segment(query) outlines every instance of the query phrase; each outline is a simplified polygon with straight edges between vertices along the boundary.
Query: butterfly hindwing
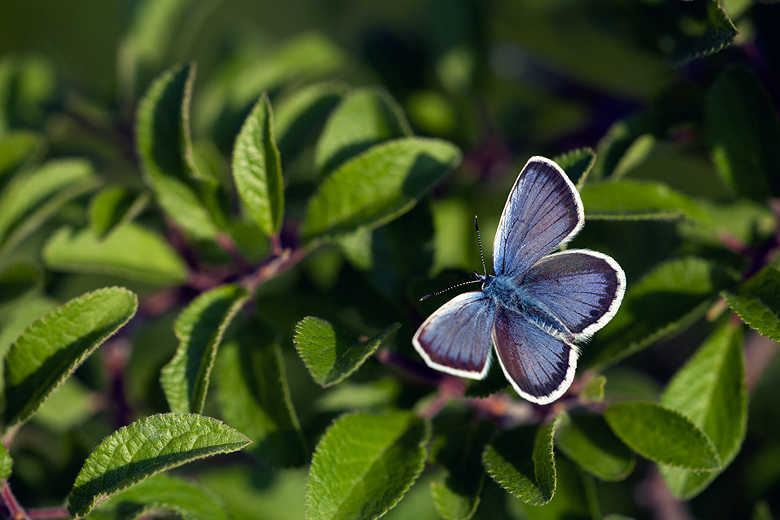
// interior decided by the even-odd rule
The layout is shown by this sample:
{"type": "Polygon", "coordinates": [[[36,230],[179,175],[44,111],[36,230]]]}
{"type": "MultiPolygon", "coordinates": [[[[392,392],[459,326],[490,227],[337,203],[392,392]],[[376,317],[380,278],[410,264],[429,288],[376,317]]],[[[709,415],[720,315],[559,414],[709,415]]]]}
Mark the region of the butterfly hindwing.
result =
{"type": "Polygon", "coordinates": [[[557,399],[566,391],[573,381],[578,353],[576,347],[550,334],[514,312],[498,306],[493,331],[493,339],[500,364],[505,375],[520,396],[530,401],[540,404],[547,404],[557,399]]]}
{"type": "Polygon", "coordinates": [[[583,225],[584,217],[582,202],[576,189],[561,168],[554,162],[542,157],[533,157],[526,164],[512,188],[501,217],[493,248],[493,260],[495,275],[517,276],[523,273],[541,258],[573,237],[583,225]]]}
{"type": "Polygon", "coordinates": [[[562,321],[577,339],[587,338],[607,323],[615,315],[625,292],[625,274],[618,264],[609,256],[596,252],[585,250],[568,250],[547,256],[541,259],[524,274],[520,283],[527,294],[544,305],[562,321]]]}
{"type": "Polygon", "coordinates": [[[432,314],[420,327],[415,334],[412,341],[414,346],[429,366],[456,375],[480,380],[487,374],[491,344],[491,334],[495,313],[495,304],[481,292],[468,292],[455,297],[432,314]]]}

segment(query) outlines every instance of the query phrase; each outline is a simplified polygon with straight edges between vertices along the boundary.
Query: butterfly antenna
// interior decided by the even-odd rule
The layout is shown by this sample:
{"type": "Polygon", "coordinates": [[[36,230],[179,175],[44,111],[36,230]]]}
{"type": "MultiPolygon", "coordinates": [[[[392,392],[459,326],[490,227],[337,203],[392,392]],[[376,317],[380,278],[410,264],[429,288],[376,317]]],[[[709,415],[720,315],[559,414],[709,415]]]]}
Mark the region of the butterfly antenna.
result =
{"type": "Polygon", "coordinates": [[[483,272],[487,277],[487,273],[484,258],[481,242],[481,238],[477,220],[477,216],[475,214],[475,226],[478,239],[478,241],[480,252],[481,259],[483,267],[483,272]]]}
{"type": "Polygon", "coordinates": [[[472,280],[458,284],[437,292],[429,294],[419,299],[420,302],[434,296],[436,296],[452,289],[468,284],[482,282],[482,280],[472,280]]]}

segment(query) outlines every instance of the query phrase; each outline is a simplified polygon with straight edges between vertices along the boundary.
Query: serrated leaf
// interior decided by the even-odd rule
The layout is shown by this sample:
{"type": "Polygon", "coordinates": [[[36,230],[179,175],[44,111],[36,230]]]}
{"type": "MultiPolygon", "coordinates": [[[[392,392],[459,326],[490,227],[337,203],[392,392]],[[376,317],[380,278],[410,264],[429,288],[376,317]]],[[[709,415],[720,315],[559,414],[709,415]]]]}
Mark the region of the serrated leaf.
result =
{"type": "Polygon", "coordinates": [[[325,179],[309,202],[302,232],[308,237],[349,233],[361,228],[371,228],[376,227],[407,211],[442,177],[459,163],[461,156],[460,151],[452,144],[441,140],[422,138],[405,138],[373,146],[369,150],[345,163],[325,179]]]}
{"type": "Polygon", "coordinates": [[[41,279],[41,274],[39,270],[26,264],[19,263],[10,266],[0,271],[0,304],[8,302],[21,296],[36,286],[37,286],[41,279]]]}
{"type": "Polygon", "coordinates": [[[284,209],[284,195],[280,157],[275,141],[273,112],[267,95],[263,95],[250,113],[236,139],[233,155],[232,171],[237,191],[249,213],[266,236],[275,235],[280,231],[284,209]]]}
{"type": "Polygon", "coordinates": [[[684,219],[692,221],[708,221],[708,215],[690,198],[664,184],[629,180],[623,180],[614,182],[589,183],[580,192],[585,210],[585,219],[614,220],[675,220],[684,219]]]}
{"type": "Polygon", "coordinates": [[[14,178],[0,196],[0,250],[4,254],[12,249],[59,210],[68,201],[96,187],[98,182],[91,165],[86,161],[78,159],[61,159],[47,162],[37,170],[19,175],[14,178]]]}
{"type": "Polygon", "coordinates": [[[296,157],[313,136],[319,134],[328,117],[339,103],[347,89],[344,84],[333,82],[323,82],[310,85],[297,91],[275,104],[275,130],[279,152],[284,161],[288,161],[296,157]]]}
{"type": "Polygon", "coordinates": [[[0,479],[4,480],[9,478],[12,472],[13,461],[11,457],[4,444],[0,442],[0,479]]]}
{"type": "Polygon", "coordinates": [[[565,172],[575,186],[581,191],[586,182],[590,171],[595,163],[596,157],[596,152],[592,149],[587,147],[572,150],[554,157],[553,161],[557,163],[565,172]]]}
{"type": "Polygon", "coordinates": [[[770,98],[761,84],[749,70],[743,67],[734,67],[725,70],[710,88],[706,102],[704,124],[706,134],[712,149],[713,160],[722,178],[739,194],[763,203],[767,198],[780,196],[780,156],[776,152],[780,147],[780,125],[770,98]]]}
{"type": "Polygon", "coordinates": [[[378,87],[370,87],[351,91],[331,114],[319,139],[315,153],[315,165],[322,174],[331,171],[347,160],[367,150],[374,145],[387,140],[413,136],[411,129],[401,108],[387,91],[378,87]]]}
{"type": "Polygon", "coordinates": [[[246,434],[253,442],[251,449],[258,457],[279,466],[297,466],[307,462],[308,448],[292,403],[281,347],[273,341],[272,331],[253,323],[251,329],[245,328],[235,339],[222,347],[217,361],[217,381],[219,389],[218,396],[225,419],[246,434]]]}
{"type": "Polygon", "coordinates": [[[44,261],[49,268],[56,270],[75,272],[114,274],[135,280],[158,285],[179,285],[187,279],[188,269],[184,262],[167,242],[155,232],[131,222],[118,228],[102,241],[89,228],[78,231],[68,227],[61,228],[51,236],[45,245],[42,254],[44,261]]]}
{"type": "Polygon", "coordinates": [[[225,330],[241,307],[249,297],[248,290],[236,285],[223,285],[202,294],[187,306],[178,317],[173,330],[180,342],[173,359],[163,368],[160,380],[170,407],[173,412],[189,412],[200,413],[203,408],[217,351],[225,330]]]}
{"type": "Polygon", "coordinates": [[[395,323],[387,327],[371,339],[364,341],[357,341],[350,336],[338,330],[329,322],[320,318],[309,316],[297,323],[295,330],[294,342],[298,352],[314,380],[324,388],[341,382],[359,368],[372,353],[395,334],[400,327],[400,323],[395,323]]]}
{"type": "Polygon", "coordinates": [[[96,237],[102,238],[118,226],[131,221],[142,212],[150,199],[146,193],[138,194],[134,193],[120,186],[103,189],[91,199],[89,209],[90,225],[96,237]]]}
{"type": "Polygon", "coordinates": [[[28,164],[38,154],[43,147],[43,138],[36,133],[25,131],[18,131],[9,134],[0,139],[0,189],[3,189],[7,182],[8,178],[28,164]]]}
{"type": "Polygon", "coordinates": [[[160,474],[141,482],[111,497],[101,504],[89,517],[98,519],[103,518],[118,520],[133,520],[145,517],[153,517],[162,512],[174,513],[186,520],[229,520],[224,504],[214,495],[193,482],[164,474],[160,474]]]}
{"type": "Polygon", "coordinates": [[[118,430],[109,436],[90,454],[76,480],[68,500],[68,511],[76,518],[83,518],[97,505],[112,495],[161,472],[195,460],[218,454],[238,451],[252,442],[238,431],[215,419],[194,414],[161,414],[145,418],[118,430]]]}
{"type": "Polygon", "coordinates": [[[734,283],[734,277],[719,264],[693,257],[687,257],[668,261],[658,266],[629,287],[620,309],[614,319],[602,329],[588,349],[583,349],[583,357],[588,366],[613,364],[625,357],[637,352],[662,337],[681,331],[702,316],[718,292],[734,283]]]}
{"type": "Polygon", "coordinates": [[[708,436],[688,418],[676,411],[656,403],[636,401],[613,404],[604,411],[604,417],[612,430],[625,444],[644,457],[657,462],[698,471],[711,471],[719,468],[721,463],[716,447],[708,436]]]}
{"type": "Polygon", "coordinates": [[[760,271],[740,286],[734,291],[724,291],[722,295],[731,308],[740,318],[744,322],[764,336],[776,341],[780,341],[780,269],[775,265],[769,265],[760,271]]]}
{"type": "Polygon", "coordinates": [[[4,415],[6,428],[25,421],[31,417],[41,405],[59,386],[69,376],[74,372],[93,351],[120,328],[135,314],[138,303],[136,295],[125,288],[111,287],[88,293],[72,300],[32,323],[13,345],[6,356],[4,370],[6,405],[4,415]]]}
{"type": "Polygon", "coordinates": [[[739,32],[719,2],[713,1],[708,1],[695,6],[704,8],[706,12],[702,20],[696,20],[697,24],[693,24],[690,16],[679,16],[686,24],[686,29],[673,39],[674,47],[668,58],[669,62],[676,67],[680,67],[693,60],[718,52],[733,42],[739,32]],[[698,26],[695,34],[690,34],[691,26],[698,26]]]}
{"type": "Polygon", "coordinates": [[[501,432],[488,445],[483,454],[483,463],[489,475],[508,492],[530,505],[539,506],[548,503],[555,494],[556,484],[556,476],[553,443],[554,434],[562,419],[560,415],[552,422],[542,426],[525,426],[501,432]]]}
{"type": "Polygon", "coordinates": [[[475,514],[480,501],[480,496],[486,475],[481,464],[481,456],[486,444],[495,430],[495,425],[490,421],[474,421],[472,417],[465,417],[458,415],[454,424],[446,422],[441,426],[435,425],[438,439],[432,450],[432,459],[446,470],[444,481],[431,483],[431,491],[436,509],[442,517],[448,520],[468,520],[475,514]]]}
{"type": "Polygon", "coordinates": [[[745,372],[742,354],[742,335],[740,329],[724,320],[722,324],[675,375],[663,393],[661,403],[685,415],[713,441],[722,462],[719,470],[705,473],[696,473],[688,470],[666,466],[660,466],[661,474],[674,495],[685,500],[692,498],[707,486],[737,456],[746,433],[748,401],[745,383],[745,372]]]}
{"type": "Polygon", "coordinates": [[[614,482],[625,479],[633,470],[635,463],[635,458],[631,450],[616,437],[612,432],[602,416],[594,414],[582,414],[570,415],[563,413],[562,422],[556,433],[556,448],[592,475],[604,481],[614,482]]]}
{"type": "Polygon", "coordinates": [[[395,411],[377,415],[356,413],[345,415],[335,420],[325,433],[317,446],[313,457],[306,488],[306,517],[310,520],[341,519],[375,519],[381,516],[398,502],[420,474],[424,466],[427,454],[426,446],[430,435],[430,424],[405,411],[395,411]]]}
{"type": "Polygon", "coordinates": [[[140,103],[136,119],[137,150],[147,182],[154,191],[159,203],[169,216],[194,237],[204,239],[214,238],[218,231],[210,215],[192,186],[198,177],[194,164],[189,126],[189,107],[195,72],[194,64],[176,67],[161,75],[150,87],[140,103]]]}

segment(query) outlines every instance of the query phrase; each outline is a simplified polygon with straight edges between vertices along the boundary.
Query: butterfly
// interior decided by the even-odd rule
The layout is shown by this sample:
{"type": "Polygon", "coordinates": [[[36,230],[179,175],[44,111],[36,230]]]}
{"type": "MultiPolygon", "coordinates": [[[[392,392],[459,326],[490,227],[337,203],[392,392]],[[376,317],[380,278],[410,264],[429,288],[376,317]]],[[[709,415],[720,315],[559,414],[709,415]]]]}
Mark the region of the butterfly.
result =
{"type": "Polygon", "coordinates": [[[481,283],[481,291],[463,293],[447,302],[426,319],[413,336],[413,346],[430,367],[448,373],[473,379],[482,379],[487,375],[491,361],[491,340],[503,373],[520,396],[534,403],[548,404],[562,396],[573,382],[579,352],[577,344],[589,338],[616,314],[625,292],[626,281],[624,271],[614,259],[602,253],[583,249],[570,249],[549,254],[573,238],[584,225],[584,210],[580,195],[563,170],[554,161],[538,156],[531,158],[523,168],[510,192],[500,220],[493,247],[493,275],[483,274],[474,273],[474,280],[464,283],[481,283]]]}

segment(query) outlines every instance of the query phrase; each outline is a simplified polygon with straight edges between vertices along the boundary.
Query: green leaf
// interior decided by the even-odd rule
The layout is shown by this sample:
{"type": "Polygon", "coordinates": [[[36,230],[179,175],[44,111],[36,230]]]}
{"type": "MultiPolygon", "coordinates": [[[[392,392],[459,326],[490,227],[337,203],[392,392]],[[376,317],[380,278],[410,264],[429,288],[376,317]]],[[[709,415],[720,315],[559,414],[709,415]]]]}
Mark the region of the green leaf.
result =
{"type": "Polygon", "coordinates": [[[188,271],[186,264],[163,238],[151,230],[131,222],[117,229],[102,241],[89,229],[78,231],[68,227],[61,228],[53,234],[45,245],[42,253],[44,261],[50,269],[75,272],[114,274],[135,280],[158,285],[179,285],[187,279],[188,271]]]}
{"type": "Polygon", "coordinates": [[[688,470],[661,465],[661,474],[674,495],[685,500],[692,498],[707,486],[735,457],[740,450],[747,426],[748,399],[745,383],[745,372],[742,351],[742,336],[740,328],[723,319],[723,322],[685,365],[675,375],[662,395],[662,404],[685,415],[713,441],[722,462],[718,471],[703,473],[696,473],[688,470]]]}
{"type": "Polygon", "coordinates": [[[297,323],[295,330],[294,342],[298,352],[314,380],[323,387],[327,387],[339,383],[356,371],[384,342],[393,337],[400,327],[400,323],[395,323],[389,326],[372,338],[365,341],[357,341],[349,335],[335,329],[329,321],[310,316],[297,323]]]}
{"type": "Polygon", "coordinates": [[[315,155],[315,165],[320,172],[325,173],[332,171],[347,160],[366,151],[373,145],[392,139],[412,136],[413,134],[402,110],[386,90],[376,87],[353,90],[342,101],[330,116],[317,144],[315,155]]]}
{"type": "Polygon", "coordinates": [[[381,516],[398,502],[422,471],[427,455],[427,445],[430,435],[430,424],[405,411],[396,411],[377,415],[356,413],[344,415],[333,422],[320,440],[313,457],[306,488],[306,517],[311,520],[338,519],[374,519],[381,516]]]}
{"type": "Polygon", "coordinates": [[[704,7],[706,14],[703,20],[692,21],[690,16],[680,16],[685,25],[680,34],[673,39],[674,47],[668,58],[669,62],[676,67],[680,67],[693,60],[713,54],[730,45],[739,33],[729,17],[718,1],[706,1],[695,7],[704,7]],[[695,31],[691,34],[692,27],[696,27],[695,31]]]}
{"type": "Polygon", "coordinates": [[[612,430],[624,443],[641,455],[654,461],[678,467],[701,471],[711,471],[719,468],[721,463],[716,447],[707,435],[687,417],[672,409],[655,403],[637,401],[613,404],[604,412],[604,417],[612,430]]]}
{"type": "Polygon", "coordinates": [[[570,416],[564,412],[562,422],[556,433],[556,448],[580,466],[586,471],[600,480],[612,482],[623,480],[631,473],[635,464],[635,458],[631,450],[616,437],[612,432],[602,416],[594,414],[578,414],[570,416]]]}
{"type": "Polygon", "coordinates": [[[711,148],[713,159],[720,175],[739,194],[763,203],[767,198],[780,196],[780,155],[776,154],[780,146],[780,125],[770,98],[761,84],[747,68],[734,67],[725,70],[710,88],[706,104],[704,125],[711,148]]]}
{"type": "Polygon", "coordinates": [[[0,196],[0,254],[4,254],[11,250],[57,212],[68,201],[94,188],[98,182],[91,165],[86,161],[78,159],[63,159],[49,161],[38,169],[15,177],[0,196]]]}
{"type": "Polygon", "coordinates": [[[232,169],[237,191],[248,211],[263,232],[268,236],[278,234],[281,228],[284,206],[284,195],[280,157],[274,135],[274,118],[268,95],[263,95],[247,118],[236,139],[233,156],[232,169]]]}
{"type": "Polygon", "coordinates": [[[460,151],[452,144],[442,140],[417,138],[405,138],[373,146],[367,151],[345,163],[323,181],[318,190],[310,200],[302,232],[308,237],[343,234],[352,232],[362,227],[374,228],[409,210],[442,177],[459,163],[461,156],[460,151]]]}
{"type": "Polygon", "coordinates": [[[724,291],[723,296],[730,307],[740,318],[744,322],[764,336],[776,341],[780,341],[780,269],[775,265],[769,265],[760,271],[740,286],[734,291],[724,291]]]}
{"type": "Polygon", "coordinates": [[[43,138],[35,133],[27,131],[18,131],[7,135],[0,140],[0,189],[4,188],[8,178],[31,162],[40,152],[43,147],[43,138]]]}
{"type": "Polygon", "coordinates": [[[572,182],[580,191],[586,183],[590,171],[595,163],[596,157],[596,152],[592,149],[587,147],[572,150],[563,154],[557,155],[553,159],[566,173],[572,182]]]}
{"type": "Polygon", "coordinates": [[[603,402],[605,396],[604,387],[607,381],[606,377],[602,375],[598,375],[588,380],[587,382],[580,392],[580,398],[587,403],[599,403],[603,402]]]}
{"type": "Polygon", "coordinates": [[[189,108],[195,73],[194,64],[173,68],[158,78],[149,89],[140,103],[136,120],[137,150],[147,182],[155,192],[158,202],[169,216],[194,237],[204,239],[214,238],[218,231],[211,217],[192,186],[198,178],[194,163],[189,126],[189,108]]]}
{"type": "Polygon", "coordinates": [[[489,475],[507,491],[527,504],[538,506],[548,503],[555,494],[556,482],[555,460],[553,450],[553,440],[555,431],[562,421],[560,414],[553,422],[542,426],[524,426],[499,433],[483,452],[483,463],[489,475]]]}
{"type": "Polygon", "coordinates": [[[138,303],[136,295],[124,288],[114,287],[102,289],[83,295],[68,302],[46,316],[35,321],[14,343],[6,356],[4,369],[6,405],[4,414],[6,429],[25,421],[31,417],[41,405],[83,362],[93,351],[120,328],[135,314],[138,303]]]}
{"type": "Polygon", "coordinates": [[[475,514],[480,501],[480,496],[486,475],[481,464],[481,455],[496,426],[490,421],[474,421],[472,417],[457,415],[455,424],[443,420],[443,425],[435,424],[436,429],[435,434],[439,439],[435,442],[431,458],[447,472],[443,482],[431,482],[431,491],[436,509],[442,517],[448,520],[468,520],[475,514]]]}
{"type": "Polygon", "coordinates": [[[4,444],[0,442],[0,479],[4,480],[9,478],[12,472],[13,461],[11,457],[4,444]]]}
{"type": "Polygon", "coordinates": [[[234,452],[247,446],[251,441],[238,431],[215,419],[192,414],[161,414],[145,418],[118,430],[109,436],[90,454],[76,480],[68,500],[68,511],[76,518],[85,517],[97,505],[112,495],[159,473],[191,461],[217,454],[234,452]]]}
{"type": "Polygon", "coordinates": [[[223,285],[202,294],[187,306],[178,317],[173,330],[180,342],[173,359],[163,368],[160,380],[172,411],[200,413],[204,406],[212,369],[221,340],[225,330],[233,318],[250,296],[245,288],[235,285],[223,285]]]}
{"type": "Polygon", "coordinates": [[[132,192],[121,186],[116,186],[103,189],[91,199],[89,209],[90,225],[96,237],[103,238],[117,227],[131,221],[143,211],[149,200],[148,195],[144,193],[139,195],[132,192]]]}
{"type": "Polygon", "coordinates": [[[615,220],[674,220],[685,219],[693,221],[708,221],[708,215],[690,198],[664,184],[629,180],[594,183],[586,184],[581,193],[586,219],[615,220]]]}
{"type": "Polygon", "coordinates": [[[658,266],[629,288],[617,315],[594,339],[593,343],[583,350],[583,357],[589,367],[612,364],[644,348],[662,337],[684,330],[704,313],[718,292],[734,283],[732,275],[719,265],[709,261],[692,257],[669,260],[658,266]]]}
{"type": "Polygon", "coordinates": [[[252,322],[250,327],[245,327],[234,340],[221,347],[216,367],[219,391],[217,395],[226,421],[234,425],[247,435],[254,442],[250,449],[260,458],[279,466],[298,466],[307,462],[308,450],[298,419],[292,404],[285,366],[280,346],[272,340],[271,331],[252,322]]]}
{"type": "Polygon", "coordinates": [[[38,285],[41,280],[41,274],[39,270],[26,264],[19,263],[6,268],[0,272],[0,304],[10,301],[19,297],[38,285]]]}
{"type": "Polygon", "coordinates": [[[0,357],[4,358],[7,351],[32,322],[43,316],[58,306],[59,302],[50,298],[32,296],[23,299],[8,306],[4,306],[1,314],[0,312],[0,357]]]}
{"type": "Polygon", "coordinates": [[[160,474],[141,482],[109,498],[90,514],[90,519],[95,518],[99,520],[103,518],[118,520],[132,520],[153,517],[162,512],[174,513],[186,520],[229,520],[224,504],[210,492],[193,482],[164,474],[160,474]]]}
{"type": "Polygon", "coordinates": [[[314,135],[318,135],[328,117],[341,100],[346,90],[346,86],[336,82],[323,82],[307,86],[297,91],[275,103],[274,127],[280,154],[285,162],[295,158],[314,135]]]}

